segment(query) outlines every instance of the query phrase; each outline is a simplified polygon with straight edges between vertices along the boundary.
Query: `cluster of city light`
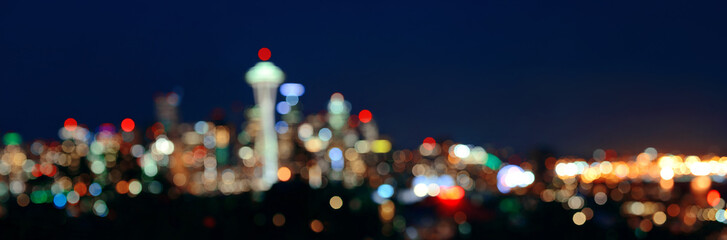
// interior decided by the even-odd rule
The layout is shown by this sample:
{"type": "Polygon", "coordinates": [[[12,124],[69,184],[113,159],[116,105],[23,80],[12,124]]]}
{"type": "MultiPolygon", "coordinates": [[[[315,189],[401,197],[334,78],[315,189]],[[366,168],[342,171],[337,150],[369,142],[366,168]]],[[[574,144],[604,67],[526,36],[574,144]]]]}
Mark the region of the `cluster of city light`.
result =
{"type": "MultiPolygon", "coordinates": [[[[177,123],[173,128],[157,122],[146,131],[153,137],[146,148],[139,140],[142,135],[130,118],[121,122],[119,132],[112,124],[105,124],[93,131],[69,119],[59,131],[60,143],[32,142],[25,151],[21,146],[22,141],[16,133],[5,134],[0,164],[0,174],[8,180],[0,181],[0,197],[13,196],[19,205],[50,203],[59,208],[67,208],[70,216],[76,216],[83,211],[106,217],[109,211],[106,202],[114,199],[101,193],[109,191],[132,198],[142,193],[159,194],[165,192],[159,180],[159,172],[167,173],[174,187],[166,191],[180,191],[198,195],[221,194],[236,194],[247,191],[264,191],[258,170],[263,164],[251,144],[256,135],[255,111],[249,111],[251,121],[236,135],[228,126],[202,121],[191,124],[177,123]],[[143,175],[128,179],[119,178],[119,164],[130,156],[143,175]],[[92,174],[92,179],[73,178],[60,171],[59,167],[74,169],[85,163],[92,174]],[[52,184],[45,186],[32,186],[27,180],[43,177],[53,178],[52,184]],[[224,154],[230,154],[236,161],[230,161],[224,154]]],[[[322,188],[330,181],[340,181],[348,188],[362,186],[367,178],[373,191],[370,199],[379,204],[381,221],[392,221],[396,215],[395,204],[412,204],[431,196],[449,205],[465,198],[468,191],[477,191],[475,182],[493,174],[498,193],[508,194],[515,189],[526,190],[535,183],[535,176],[528,162],[509,164],[481,147],[448,141],[438,142],[431,138],[425,139],[416,151],[392,151],[391,142],[379,137],[370,111],[364,109],[357,115],[350,115],[350,104],[338,93],[332,96],[327,115],[343,118],[336,124],[332,124],[318,114],[304,118],[285,117],[295,111],[284,112],[285,131],[277,127],[281,149],[281,165],[275,174],[279,181],[289,181],[296,176],[308,181],[312,188],[322,188]],[[315,155],[305,165],[292,161],[292,153],[282,154],[287,149],[297,145],[315,155]],[[409,173],[411,181],[406,188],[396,180],[409,173]]],[[[545,202],[557,201],[575,212],[572,219],[575,225],[584,225],[595,216],[587,198],[591,197],[596,206],[635,198],[636,192],[645,190],[630,183],[656,184],[661,191],[659,197],[650,201],[634,200],[622,202],[622,215],[642,218],[635,228],[646,232],[655,226],[662,226],[674,218],[691,227],[697,221],[714,221],[726,223],[725,201],[715,189],[706,194],[713,182],[721,182],[727,171],[727,157],[660,154],[653,148],[632,157],[608,158],[596,150],[593,160],[566,158],[553,161],[552,172],[556,179],[553,186],[538,193],[545,202]],[[661,203],[670,197],[675,183],[687,182],[694,195],[706,198],[707,206],[667,204],[661,203]]],[[[340,196],[330,198],[330,208],[341,209],[346,204],[340,196]]],[[[301,95],[303,91],[286,90],[285,97],[301,95]]],[[[322,231],[315,219],[311,224],[311,229],[322,231]]],[[[299,103],[288,105],[293,108],[299,103]]]]}
{"type": "MultiPolygon", "coordinates": [[[[203,196],[218,194],[237,194],[248,191],[266,191],[260,172],[264,163],[253,146],[260,124],[256,106],[247,111],[248,121],[236,134],[231,126],[218,124],[212,121],[200,121],[190,124],[177,122],[176,109],[180,101],[178,94],[170,93],[157,99],[159,121],[146,129],[141,129],[129,118],[122,120],[118,130],[113,124],[103,124],[95,132],[70,117],[59,130],[60,144],[35,140],[29,147],[29,152],[24,151],[18,133],[5,134],[6,147],[2,149],[3,159],[0,163],[0,174],[10,177],[8,182],[0,181],[0,196],[12,197],[21,205],[50,203],[57,207],[67,209],[70,217],[89,211],[103,218],[110,212],[107,203],[120,196],[135,197],[141,194],[167,194],[172,197],[185,193],[203,196]],[[87,179],[60,171],[59,167],[74,169],[84,163],[90,171],[87,179]],[[30,186],[29,179],[49,176],[54,182],[46,186],[30,186]],[[139,168],[140,176],[130,176],[123,173],[130,163],[139,168]],[[169,180],[171,188],[165,187],[160,181],[169,180]]],[[[299,97],[305,92],[300,84],[284,84],[279,91],[287,99],[277,105],[281,120],[275,124],[280,150],[280,165],[276,172],[277,181],[287,182],[296,177],[307,180],[312,188],[323,188],[331,181],[341,181],[346,188],[359,187],[366,183],[373,189],[371,200],[379,204],[381,221],[396,221],[396,204],[413,204],[427,197],[434,197],[448,204],[456,204],[465,198],[466,192],[475,190],[475,183],[480,177],[476,169],[485,169],[494,176],[503,164],[501,160],[482,147],[448,142],[439,143],[428,137],[418,151],[401,150],[393,151],[391,141],[380,138],[372,112],[365,109],[351,115],[351,106],[340,93],[333,94],[326,113],[312,115],[305,118],[301,117],[299,97]],[[292,161],[297,147],[313,154],[313,158],[303,162],[292,161]],[[412,176],[412,185],[404,188],[401,176],[412,176]],[[478,167],[467,170],[467,166],[478,167]]],[[[504,185],[510,188],[527,188],[531,183],[532,172],[523,170],[520,166],[508,165],[504,185]]],[[[330,202],[332,209],[340,209],[346,204],[341,197],[333,197],[330,202]]],[[[321,231],[320,226],[313,221],[310,228],[321,231]]],[[[355,206],[362,199],[353,199],[350,206],[355,206]]]]}
{"type": "MultiPolygon", "coordinates": [[[[631,222],[631,227],[642,233],[651,231],[653,227],[668,224],[675,226],[671,231],[688,232],[697,227],[696,221],[714,221],[726,223],[725,201],[717,190],[711,189],[715,183],[722,183],[727,173],[727,158],[714,155],[701,156],[658,153],[655,148],[647,148],[645,151],[634,156],[625,156],[617,157],[614,151],[595,150],[591,160],[567,158],[557,160],[553,159],[546,160],[546,165],[550,164],[556,178],[551,186],[540,193],[541,199],[547,202],[554,201],[566,203],[567,208],[576,210],[587,209],[593,214],[590,208],[585,207],[584,196],[592,197],[595,205],[604,205],[609,201],[622,202],[621,213],[625,216],[634,217],[641,220],[631,222]]],[[[584,225],[589,219],[581,211],[572,217],[575,225],[584,225]]]]}
{"type": "Polygon", "coordinates": [[[455,186],[454,180],[451,176],[447,175],[442,175],[440,176],[417,176],[413,178],[412,185],[412,190],[414,194],[418,197],[424,197],[428,196],[435,197],[441,193],[443,189],[447,189],[455,186]]]}
{"type": "MultiPolygon", "coordinates": [[[[168,172],[175,189],[198,195],[207,195],[211,193],[234,194],[252,190],[266,190],[257,182],[255,170],[262,164],[250,144],[254,138],[254,120],[235,137],[227,126],[201,121],[191,125],[178,124],[180,139],[170,138],[164,126],[156,124],[149,128],[153,138],[147,148],[140,144],[137,137],[142,135],[127,123],[117,133],[112,125],[104,124],[95,132],[74,123],[68,124],[59,130],[60,144],[50,144],[36,140],[24,152],[17,134],[6,134],[3,139],[7,146],[1,152],[0,173],[9,180],[0,182],[0,196],[14,196],[19,205],[50,203],[59,208],[69,208],[69,215],[76,216],[83,211],[106,217],[109,211],[106,202],[114,199],[102,194],[105,190],[132,197],[146,192],[157,195],[163,192],[162,184],[156,178],[160,171],[168,172]],[[142,174],[137,179],[118,179],[118,165],[125,156],[133,157],[142,174]],[[95,178],[87,180],[65,176],[58,167],[73,168],[84,161],[95,178]],[[27,180],[49,176],[54,182],[47,186],[31,186],[27,180]],[[231,151],[239,163],[222,162],[219,154],[231,151]]],[[[381,221],[391,221],[396,216],[394,203],[413,204],[427,197],[434,197],[449,205],[464,199],[468,191],[475,191],[475,181],[487,174],[494,175],[496,190],[506,195],[514,189],[528,189],[536,180],[528,162],[517,165],[504,163],[497,157],[478,146],[447,142],[439,143],[430,138],[425,139],[417,151],[392,151],[390,141],[365,136],[379,136],[370,132],[358,115],[347,116],[346,125],[335,127],[310,116],[302,122],[291,122],[288,126],[294,131],[279,133],[282,147],[287,140],[319,155],[302,167],[288,158],[281,158],[282,165],[277,172],[278,181],[290,181],[295,173],[307,180],[312,188],[324,188],[327,181],[341,181],[348,187],[361,186],[367,177],[373,190],[372,200],[379,204],[381,221]],[[395,173],[410,173],[412,177],[408,188],[400,188],[395,173]],[[370,161],[378,158],[377,153],[391,156],[392,161],[370,161]],[[310,141],[319,141],[313,147],[310,141]],[[397,165],[408,166],[398,170],[397,165]],[[368,169],[373,167],[375,176],[368,169]]],[[[552,168],[557,184],[538,193],[545,202],[560,201],[575,212],[572,219],[574,224],[583,225],[593,218],[594,213],[585,197],[592,197],[596,205],[603,205],[609,201],[622,201],[635,191],[629,182],[656,183],[662,191],[668,192],[676,182],[689,182],[692,191],[700,196],[710,188],[712,182],[720,182],[727,171],[727,157],[660,154],[650,149],[633,157],[581,159],[565,158],[554,161],[552,168]]],[[[697,221],[714,221],[726,223],[725,200],[713,189],[704,196],[709,206],[665,204],[659,201],[626,201],[621,205],[623,215],[642,218],[635,228],[646,232],[655,226],[661,226],[676,218],[690,226],[697,221]]],[[[330,199],[331,208],[340,210],[346,203],[338,196],[330,199]]],[[[314,219],[310,229],[322,231],[314,219]]]]}
{"type": "MultiPolygon", "coordinates": [[[[4,148],[0,149],[0,203],[13,199],[22,207],[32,204],[50,204],[67,210],[69,217],[88,212],[104,218],[111,211],[106,203],[122,196],[133,198],[141,194],[165,194],[173,198],[185,193],[201,196],[239,194],[244,192],[269,190],[271,182],[304,181],[313,189],[325,188],[329,182],[339,183],[345,188],[368,187],[371,199],[345,198],[338,194],[328,198],[328,205],[332,210],[359,209],[362,201],[370,200],[377,204],[380,221],[398,226],[399,230],[413,236],[397,211],[398,206],[413,204],[432,197],[449,207],[456,206],[470,196],[483,192],[520,197],[537,196],[545,202],[560,202],[566,210],[574,211],[571,221],[577,225],[587,224],[595,215],[593,208],[613,202],[620,202],[622,215],[639,220],[631,227],[644,232],[678,218],[684,226],[694,226],[695,221],[714,221],[726,223],[725,201],[716,190],[710,190],[713,182],[722,182],[727,172],[727,157],[661,154],[651,147],[634,156],[616,157],[613,151],[596,150],[591,159],[569,158],[545,160],[547,171],[538,172],[553,180],[537,181],[533,162],[490,148],[446,140],[439,142],[429,136],[414,150],[394,150],[391,141],[379,135],[376,119],[369,109],[355,110],[340,92],[332,94],[324,112],[303,116],[300,98],[306,91],[300,83],[283,83],[278,89],[284,100],[264,106],[255,106],[245,112],[247,121],[240,126],[221,123],[222,119],[180,124],[177,111],[181,96],[175,92],[156,98],[158,121],[146,129],[140,129],[131,118],[121,119],[118,130],[114,124],[103,124],[95,131],[68,117],[58,132],[59,142],[33,141],[25,146],[19,133],[6,133],[3,137],[4,148]],[[693,198],[678,199],[673,190],[676,183],[687,183],[693,198]],[[263,109],[278,113],[279,120],[265,118],[263,109]],[[273,144],[263,142],[264,133],[273,134],[273,144]],[[266,144],[273,147],[275,154],[271,157],[266,144]],[[53,182],[30,182],[36,179],[47,179],[53,182]],[[271,173],[270,158],[276,163],[271,173]],[[127,174],[137,168],[138,175],[127,174]],[[164,180],[171,182],[165,190],[164,180]]],[[[250,69],[248,81],[257,88],[272,89],[282,81],[282,72],[268,61],[250,69]]],[[[462,234],[471,230],[464,213],[459,212],[458,228],[462,234]]],[[[310,229],[316,233],[326,228],[319,219],[310,219],[310,229]]],[[[275,226],[285,226],[285,215],[277,212],[272,218],[275,226]]],[[[509,212],[511,201],[502,201],[503,212],[509,212]]]]}
{"type": "MultiPolygon", "coordinates": [[[[301,99],[306,90],[302,84],[282,82],[284,75],[278,67],[268,61],[271,52],[264,48],[259,51],[260,60],[245,76],[255,91],[256,105],[245,112],[247,122],[241,125],[227,123],[221,118],[191,123],[179,122],[178,108],[183,94],[173,92],[155,98],[158,122],[143,130],[130,118],[123,119],[116,124],[102,124],[95,130],[81,124],[74,118],[67,118],[58,132],[59,142],[33,141],[26,146],[18,133],[5,133],[2,139],[6,146],[0,150],[0,202],[15,201],[22,207],[32,204],[48,204],[67,210],[68,216],[77,217],[84,213],[92,213],[100,217],[108,216],[111,210],[107,203],[121,197],[133,198],[143,194],[164,194],[171,198],[186,194],[202,196],[238,194],[250,191],[267,191],[273,182],[306,181],[314,189],[325,188],[329,182],[339,183],[345,188],[367,187],[371,192],[370,199],[340,195],[329,196],[327,205],[333,210],[360,209],[363,201],[372,201],[377,204],[380,221],[414,238],[419,235],[414,227],[406,224],[400,206],[414,204],[428,198],[442,202],[447,207],[455,207],[472,195],[482,192],[527,196],[535,182],[532,163],[514,158],[504,161],[499,157],[513,157],[509,154],[500,155],[495,149],[445,140],[440,143],[428,136],[416,150],[394,150],[391,141],[380,136],[375,115],[368,109],[354,110],[354,106],[340,93],[332,94],[324,112],[303,117],[301,99]],[[278,90],[285,100],[277,101],[275,94],[278,90]],[[30,181],[43,178],[48,181],[30,181]]],[[[564,161],[554,169],[560,178],[573,180],[578,174],[592,182],[608,174],[608,160],[592,165],[582,161],[564,161]]],[[[580,210],[573,219],[586,221],[594,215],[589,208],[584,208],[585,199],[573,193],[547,189],[560,200],[565,199],[571,208],[580,210]]],[[[703,174],[705,165],[690,158],[683,161],[675,157],[664,161],[678,178],[684,173],[681,163],[693,174],[703,174]]],[[[465,212],[459,211],[454,216],[460,233],[467,234],[471,231],[465,212]]],[[[320,219],[310,219],[310,230],[317,233],[326,229],[320,219]]],[[[279,227],[287,224],[284,213],[274,213],[272,223],[279,227]]],[[[618,169],[618,162],[611,168],[618,169]]]]}
{"type": "Polygon", "coordinates": [[[697,156],[665,155],[658,157],[643,153],[638,155],[634,161],[618,161],[614,162],[608,161],[594,161],[589,163],[584,160],[563,159],[556,164],[555,169],[555,173],[561,178],[565,179],[580,176],[580,180],[587,182],[591,182],[600,179],[610,178],[625,179],[634,179],[638,178],[642,179],[657,180],[661,179],[666,180],[679,179],[686,176],[685,180],[691,177],[704,176],[725,176],[727,173],[727,157],[710,156],[703,160],[697,156]]]}
{"type": "Polygon", "coordinates": [[[514,165],[506,165],[499,170],[497,176],[498,184],[497,182],[497,187],[500,192],[505,193],[510,192],[510,189],[517,187],[526,187],[530,185],[534,182],[535,178],[534,174],[530,171],[524,171],[521,167],[514,165]]]}
{"type": "MultiPolygon", "coordinates": [[[[121,147],[119,140],[123,142],[133,138],[133,130],[136,124],[130,119],[125,119],[120,123],[122,132],[116,133],[113,125],[107,124],[100,125],[98,132],[93,133],[86,128],[78,125],[75,119],[69,118],[64,122],[64,126],[59,130],[60,144],[51,144],[41,141],[34,141],[30,144],[28,153],[22,150],[19,136],[15,133],[6,134],[4,140],[6,147],[1,150],[0,174],[7,179],[0,182],[0,197],[5,201],[12,195],[16,200],[19,206],[26,206],[31,202],[35,204],[51,203],[58,208],[67,208],[69,216],[77,216],[82,212],[92,212],[99,216],[106,216],[108,209],[104,199],[101,194],[105,185],[121,194],[125,194],[133,197],[141,193],[144,184],[148,192],[155,194],[161,193],[161,183],[149,179],[142,181],[134,179],[126,180],[117,179],[121,173],[118,169],[119,162],[118,153],[121,147]],[[57,167],[62,167],[71,171],[78,171],[82,168],[81,164],[86,164],[87,168],[97,177],[93,179],[86,179],[79,177],[71,178],[57,167]],[[32,185],[27,181],[39,178],[51,178],[53,182],[47,185],[32,185]],[[85,157],[85,161],[80,160],[85,157]]],[[[129,149],[131,154],[136,154],[137,144],[129,149]]]]}

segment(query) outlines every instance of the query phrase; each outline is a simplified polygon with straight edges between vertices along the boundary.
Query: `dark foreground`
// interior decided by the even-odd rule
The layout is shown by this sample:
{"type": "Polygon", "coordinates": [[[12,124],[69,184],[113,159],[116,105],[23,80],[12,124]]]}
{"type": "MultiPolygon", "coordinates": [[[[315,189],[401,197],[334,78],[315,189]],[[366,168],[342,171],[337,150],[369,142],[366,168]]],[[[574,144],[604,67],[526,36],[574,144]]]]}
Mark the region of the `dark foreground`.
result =
{"type": "Polygon", "coordinates": [[[594,210],[596,218],[582,226],[576,226],[571,219],[573,213],[563,208],[560,203],[544,203],[533,197],[521,196],[497,196],[486,194],[470,194],[462,201],[455,203],[444,203],[433,197],[411,205],[396,204],[396,217],[389,221],[382,221],[379,214],[379,206],[371,200],[371,190],[364,187],[351,190],[331,185],[321,190],[312,190],[303,182],[278,183],[270,192],[262,194],[245,193],[241,195],[206,197],[186,195],[172,196],[143,193],[133,198],[123,196],[108,202],[110,212],[105,218],[88,213],[75,217],[69,217],[66,209],[57,209],[51,204],[32,205],[20,207],[11,200],[6,202],[7,210],[0,222],[0,239],[247,239],[458,239],[523,239],[527,238],[552,239],[717,239],[724,225],[716,222],[708,222],[697,231],[686,235],[671,235],[666,226],[654,227],[649,233],[637,232],[627,227],[627,219],[620,216],[618,203],[611,203],[594,210]],[[334,194],[342,197],[344,203],[342,208],[335,210],[330,207],[329,200],[334,194]],[[323,228],[321,232],[313,231],[311,225],[312,220],[319,220],[323,228]]]}

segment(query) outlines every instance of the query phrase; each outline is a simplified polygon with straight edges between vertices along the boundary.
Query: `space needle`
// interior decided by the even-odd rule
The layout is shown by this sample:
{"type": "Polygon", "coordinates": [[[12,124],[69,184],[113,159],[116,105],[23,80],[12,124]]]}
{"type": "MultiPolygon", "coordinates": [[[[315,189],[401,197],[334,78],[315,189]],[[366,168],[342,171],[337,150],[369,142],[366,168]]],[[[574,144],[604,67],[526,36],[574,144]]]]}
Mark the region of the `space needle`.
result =
{"type": "Polygon", "coordinates": [[[258,106],[261,126],[260,131],[256,137],[254,149],[258,156],[262,156],[263,164],[263,174],[262,181],[264,189],[269,189],[273,184],[277,182],[278,160],[278,145],[277,134],[274,128],[275,117],[274,114],[274,104],[276,100],[276,93],[278,86],[284,81],[284,73],[276,66],[271,62],[266,61],[271,57],[270,49],[265,48],[261,48],[258,53],[261,62],[259,62],[248,71],[245,76],[247,83],[251,85],[254,91],[255,101],[258,106]]]}

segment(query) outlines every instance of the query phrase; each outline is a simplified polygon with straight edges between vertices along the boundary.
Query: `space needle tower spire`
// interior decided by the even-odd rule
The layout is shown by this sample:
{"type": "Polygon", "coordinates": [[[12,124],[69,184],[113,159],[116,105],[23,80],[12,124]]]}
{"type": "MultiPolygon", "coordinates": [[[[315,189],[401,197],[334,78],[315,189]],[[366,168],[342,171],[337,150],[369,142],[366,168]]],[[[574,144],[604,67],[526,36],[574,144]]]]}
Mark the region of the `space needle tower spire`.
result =
{"type": "Polygon", "coordinates": [[[276,94],[278,87],[284,80],[284,73],[276,66],[271,62],[268,61],[271,55],[269,48],[261,48],[258,53],[261,62],[259,62],[248,71],[245,76],[247,83],[251,85],[254,91],[255,101],[258,106],[261,126],[260,131],[257,135],[255,141],[255,151],[258,156],[262,156],[263,164],[263,176],[262,181],[264,189],[269,189],[273,184],[277,182],[278,160],[278,145],[277,134],[274,128],[275,117],[274,114],[274,104],[276,100],[276,94]]]}

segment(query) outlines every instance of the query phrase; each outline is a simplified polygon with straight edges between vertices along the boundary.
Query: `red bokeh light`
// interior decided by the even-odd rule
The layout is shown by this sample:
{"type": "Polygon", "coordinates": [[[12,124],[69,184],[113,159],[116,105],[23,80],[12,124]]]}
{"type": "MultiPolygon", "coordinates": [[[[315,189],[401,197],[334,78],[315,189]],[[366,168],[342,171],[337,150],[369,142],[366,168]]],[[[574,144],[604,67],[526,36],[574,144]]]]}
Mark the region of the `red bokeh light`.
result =
{"type": "Polygon", "coordinates": [[[360,123],[357,115],[354,114],[349,117],[348,123],[350,128],[354,128],[358,127],[360,123]]]}
{"type": "Polygon", "coordinates": [[[74,191],[78,193],[80,195],[78,196],[83,196],[87,193],[87,189],[88,189],[86,184],[82,182],[79,182],[74,185],[74,191]]]}
{"type": "Polygon", "coordinates": [[[363,123],[367,123],[371,121],[372,119],[372,113],[368,110],[362,110],[359,114],[359,120],[363,123]]]}
{"type": "Polygon", "coordinates": [[[436,143],[435,139],[431,137],[428,137],[423,140],[423,147],[428,150],[430,150],[430,151],[434,149],[436,143]]]}
{"type": "Polygon", "coordinates": [[[260,60],[265,61],[269,60],[271,56],[271,51],[267,48],[261,48],[258,52],[258,58],[259,56],[260,60]]]}
{"type": "Polygon", "coordinates": [[[40,170],[40,166],[39,164],[35,164],[33,167],[31,172],[32,176],[36,177],[36,178],[41,176],[42,174],[42,172],[40,170]]]}
{"type": "Polygon", "coordinates": [[[203,218],[203,225],[207,228],[214,228],[216,224],[216,222],[214,218],[210,216],[206,216],[208,217],[203,218]]]}
{"type": "Polygon", "coordinates": [[[707,201],[709,205],[713,207],[717,206],[720,202],[721,197],[719,192],[716,190],[710,190],[707,195],[707,201]]]}
{"type": "Polygon", "coordinates": [[[130,132],[134,130],[135,126],[135,122],[131,119],[129,118],[127,118],[122,121],[121,126],[122,130],[126,132],[130,132]]]}
{"type": "Polygon", "coordinates": [[[74,131],[76,129],[77,125],[77,121],[73,118],[69,118],[65,120],[64,124],[64,128],[68,131],[74,131]]]}
{"type": "Polygon", "coordinates": [[[44,175],[51,177],[54,176],[57,171],[57,169],[54,164],[45,163],[43,164],[41,164],[39,168],[41,173],[44,175]]]}

